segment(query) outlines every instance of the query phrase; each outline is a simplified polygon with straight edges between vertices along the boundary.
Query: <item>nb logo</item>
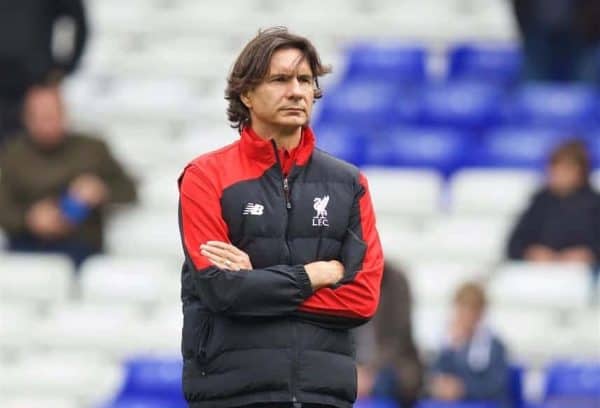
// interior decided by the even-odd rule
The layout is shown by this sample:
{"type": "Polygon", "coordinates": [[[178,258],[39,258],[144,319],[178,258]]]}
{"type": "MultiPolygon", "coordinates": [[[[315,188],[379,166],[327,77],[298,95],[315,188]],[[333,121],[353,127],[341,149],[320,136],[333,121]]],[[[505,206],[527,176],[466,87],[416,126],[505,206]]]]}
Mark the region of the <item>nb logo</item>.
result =
{"type": "Polygon", "coordinates": [[[260,204],[256,203],[248,203],[244,209],[242,215],[256,215],[258,216],[263,215],[264,210],[264,206],[260,204]]]}
{"type": "Polygon", "coordinates": [[[324,197],[315,197],[313,201],[313,207],[316,212],[316,216],[312,218],[312,226],[317,227],[323,226],[327,227],[329,226],[327,207],[329,200],[329,195],[325,195],[324,197]]]}

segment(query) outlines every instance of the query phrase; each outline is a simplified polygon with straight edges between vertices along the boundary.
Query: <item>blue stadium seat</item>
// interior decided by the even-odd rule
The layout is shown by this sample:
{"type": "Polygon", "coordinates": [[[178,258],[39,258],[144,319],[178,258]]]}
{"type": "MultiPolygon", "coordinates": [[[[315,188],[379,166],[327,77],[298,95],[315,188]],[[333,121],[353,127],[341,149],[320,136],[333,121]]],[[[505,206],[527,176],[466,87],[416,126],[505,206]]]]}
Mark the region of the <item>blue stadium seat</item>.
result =
{"type": "Polygon", "coordinates": [[[482,44],[464,44],[458,45],[449,51],[448,58],[449,62],[448,73],[448,79],[453,80],[478,80],[488,82],[496,82],[506,84],[517,82],[519,79],[523,60],[521,51],[516,45],[506,44],[480,43],[482,44]]]}
{"type": "Polygon", "coordinates": [[[423,82],[426,77],[426,62],[427,52],[425,48],[411,45],[406,45],[390,43],[382,43],[378,44],[358,44],[351,47],[347,51],[347,71],[346,69],[344,80],[384,80],[393,83],[410,83],[423,82]]]}
{"type": "Polygon", "coordinates": [[[546,374],[545,404],[554,407],[584,407],[597,408],[600,401],[600,361],[590,361],[586,362],[557,362],[548,367],[546,374]]]}
{"type": "Polygon", "coordinates": [[[354,81],[348,83],[344,83],[326,93],[322,100],[318,102],[321,106],[318,118],[318,122],[347,124],[351,126],[365,126],[374,127],[381,126],[393,119],[394,111],[394,104],[400,95],[397,87],[381,81],[354,81]]]}
{"type": "Polygon", "coordinates": [[[101,408],[187,408],[188,404],[182,400],[178,402],[173,400],[150,398],[121,398],[108,404],[102,405],[101,408]]]}
{"type": "Polygon", "coordinates": [[[491,402],[448,402],[433,400],[426,400],[420,402],[417,406],[417,408],[501,408],[497,403],[491,402]]]}
{"type": "Polygon", "coordinates": [[[587,133],[586,141],[590,152],[591,160],[592,158],[592,163],[595,168],[600,168],[600,130],[596,129],[587,133]]]}
{"type": "Polygon", "coordinates": [[[486,133],[476,148],[472,149],[468,162],[469,166],[484,167],[509,167],[526,168],[539,170],[543,168],[552,150],[560,143],[572,137],[571,132],[555,128],[548,128],[520,126],[495,128],[486,133]]]}
{"type": "Polygon", "coordinates": [[[359,126],[353,126],[353,123],[344,124],[322,123],[317,123],[314,128],[317,141],[317,147],[340,159],[345,160],[358,166],[363,165],[365,161],[365,146],[371,137],[369,130],[364,130],[359,126]]]}
{"type": "Polygon", "coordinates": [[[406,167],[431,168],[447,175],[463,164],[471,137],[468,133],[449,128],[437,127],[395,127],[378,136],[377,150],[375,142],[368,145],[366,162],[371,165],[389,165],[406,167]]]}
{"type": "Polygon", "coordinates": [[[453,126],[477,130],[496,124],[504,95],[502,88],[496,85],[470,81],[458,81],[428,87],[424,89],[422,97],[422,119],[426,125],[442,125],[453,126]]]}
{"type": "Polygon", "coordinates": [[[160,400],[169,402],[175,404],[183,402],[182,385],[182,363],[180,359],[176,358],[133,358],[125,363],[126,377],[123,385],[117,397],[116,401],[125,401],[139,398],[160,400]]]}
{"type": "Polygon", "coordinates": [[[370,398],[361,398],[356,401],[353,408],[402,408],[395,402],[391,400],[386,399],[370,398]]]}
{"type": "Polygon", "coordinates": [[[526,125],[584,127],[595,121],[599,104],[598,95],[593,88],[580,85],[570,85],[543,83],[537,83],[523,86],[515,93],[503,111],[503,120],[508,124],[517,124],[526,125]]]}

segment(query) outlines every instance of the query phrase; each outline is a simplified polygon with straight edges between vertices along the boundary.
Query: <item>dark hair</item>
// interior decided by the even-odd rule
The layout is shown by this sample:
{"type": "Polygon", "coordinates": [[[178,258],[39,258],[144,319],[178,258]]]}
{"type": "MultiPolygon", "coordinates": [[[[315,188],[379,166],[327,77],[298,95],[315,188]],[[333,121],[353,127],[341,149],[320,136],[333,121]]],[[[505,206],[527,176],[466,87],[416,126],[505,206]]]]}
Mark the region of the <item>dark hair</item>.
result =
{"type": "Polygon", "coordinates": [[[584,142],[578,139],[572,139],[558,146],[552,153],[550,157],[550,164],[553,165],[559,162],[568,161],[573,163],[579,167],[581,171],[581,175],[584,180],[588,180],[590,173],[590,159],[588,151],[584,142]]]}
{"type": "Polygon", "coordinates": [[[277,50],[293,48],[302,52],[310,67],[315,81],[315,89],[314,98],[319,99],[322,95],[317,78],[331,72],[331,68],[322,64],[318,53],[313,45],[308,39],[291,33],[284,27],[272,27],[258,32],[257,36],[248,43],[237,58],[228,78],[224,98],[230,102],[226,112],[232,128],[236,128],[240,131],[250,120],[250,113],[247,107],[241,101],[241,95],[260,84],[268,73],[272,56],[277,50]]]}

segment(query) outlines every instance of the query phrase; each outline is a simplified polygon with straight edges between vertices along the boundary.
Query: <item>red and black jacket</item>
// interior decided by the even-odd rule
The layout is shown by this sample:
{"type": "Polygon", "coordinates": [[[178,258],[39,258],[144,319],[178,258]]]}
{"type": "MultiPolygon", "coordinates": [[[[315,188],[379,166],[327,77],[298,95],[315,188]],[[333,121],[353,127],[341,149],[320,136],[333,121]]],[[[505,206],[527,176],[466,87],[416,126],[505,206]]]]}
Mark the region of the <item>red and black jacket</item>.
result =
{"type": "Polygon", "coordinates": [[[248,129],[243,131],[240,140],[219,150],[199,157],[186,167],[180,179],[180,226],[186,259],[182,273],[182,295],[184,314],[182,349],[184,360],[184,392],[191,406],[231,407],[258,402],[296,401],[350,407],[355,398],[356,388],[352,341],[349,329],[365,322],[373,316],[377,307],[383,266],[383,258],[366,179],[356,168],[316,148],[312,130],[305,128],[300,145],[294,155],[295,162],[288,175],[284,176],[275,144],[261,139],[248,129]],[[230,242],[248,254],[255,269],[235,272],[218,269],[200,254],[200,245],[210,240],[230,242]],[[344,263],[345,277],[335,286],[313,292],[303,264],[335,259],[344,263]]]}

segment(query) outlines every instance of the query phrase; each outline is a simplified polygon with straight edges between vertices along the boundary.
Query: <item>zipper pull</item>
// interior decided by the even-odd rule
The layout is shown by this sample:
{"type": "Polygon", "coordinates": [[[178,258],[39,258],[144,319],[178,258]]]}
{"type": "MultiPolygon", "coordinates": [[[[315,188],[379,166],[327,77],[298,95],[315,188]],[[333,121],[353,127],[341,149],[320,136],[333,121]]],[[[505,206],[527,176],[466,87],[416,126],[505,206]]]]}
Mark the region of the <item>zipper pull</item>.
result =
{"type": "Polygon", "coordinates": [[[288,179],[286,176],[283,180],[283,187],[285,196],[286,204],[286,208],[289,210],[291,210],[292,206],[289,197],[289,184],[288,179]]]}

